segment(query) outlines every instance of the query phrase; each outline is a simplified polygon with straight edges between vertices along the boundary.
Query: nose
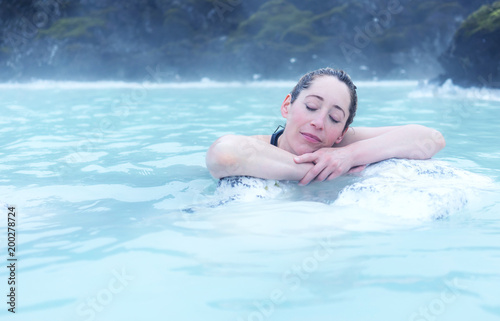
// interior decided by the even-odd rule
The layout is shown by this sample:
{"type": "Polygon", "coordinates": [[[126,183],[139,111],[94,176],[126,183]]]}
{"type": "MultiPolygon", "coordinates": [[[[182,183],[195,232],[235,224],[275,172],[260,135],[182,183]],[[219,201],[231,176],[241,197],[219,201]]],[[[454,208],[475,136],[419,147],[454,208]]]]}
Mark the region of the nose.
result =
{"type": "Polygon", "coordinates": [[[317,113],[315,116],[311,121],[311,125],[312,125],[318,129],[321,130],[324,128],[325,117],[326,116],[321,113],[317,113]]]}

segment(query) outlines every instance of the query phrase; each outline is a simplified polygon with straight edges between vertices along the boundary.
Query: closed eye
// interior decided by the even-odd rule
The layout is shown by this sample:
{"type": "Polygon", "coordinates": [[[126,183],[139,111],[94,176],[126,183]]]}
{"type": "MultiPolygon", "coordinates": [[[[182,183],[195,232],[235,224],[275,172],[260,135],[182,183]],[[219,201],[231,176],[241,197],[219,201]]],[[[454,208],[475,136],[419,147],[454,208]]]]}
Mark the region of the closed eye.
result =
{"type": "Polygon", "coordinates": [[[315,108],[309,107],[308,105],[305,105],[307,110],[314,111],[317,109],[315,108]]]}
{"type": "Polygon", "coordinates": [[[339,123],[339,121],[335,119],[331,116],[330,117],[331,121],[335,123],[339,123]]]}

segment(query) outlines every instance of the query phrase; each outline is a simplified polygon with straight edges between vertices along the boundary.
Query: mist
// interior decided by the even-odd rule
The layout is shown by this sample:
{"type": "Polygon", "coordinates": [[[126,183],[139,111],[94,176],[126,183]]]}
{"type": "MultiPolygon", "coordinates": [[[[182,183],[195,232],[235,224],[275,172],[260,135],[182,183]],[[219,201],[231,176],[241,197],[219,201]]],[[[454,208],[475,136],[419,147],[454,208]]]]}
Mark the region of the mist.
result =
{"type": "MultiPolygon", "coordinates": [[[[115,0],[45,0],[8,1],[0,0],[1,37],[0,46],[0,81],[22,82],[40,79],[86,81],[109,80],[134,81],[198,81],[204,78],[222,81],[238,80],[243,81],[293,79],[312,69],[328,66],[345,70],[354,78],[360,80],[410,79],[443,81],[454,77],[464,85],[480,85],[479,76],[471,71],[478,69],[473,65],[463,65],[464,57],[473,53],[460,52],[457,33],[483,5],[494,11],[500,4],[489,1],[454,1],[366,0],[342,1],[256,0],[252,1],[230,0],[137,0],[124,2],[115,0]]],[[[500,73],[498,50],[500,23],[498,19],[484,29],[491,32],[472,35],[479,38],[479,46],[490,46],[479,52],[479,61],[485,61],[488,70],[480,70],[484,86],[495,87],[500,73]]],[[[461,40],[468,45],[472,40],[461,40]]]]}

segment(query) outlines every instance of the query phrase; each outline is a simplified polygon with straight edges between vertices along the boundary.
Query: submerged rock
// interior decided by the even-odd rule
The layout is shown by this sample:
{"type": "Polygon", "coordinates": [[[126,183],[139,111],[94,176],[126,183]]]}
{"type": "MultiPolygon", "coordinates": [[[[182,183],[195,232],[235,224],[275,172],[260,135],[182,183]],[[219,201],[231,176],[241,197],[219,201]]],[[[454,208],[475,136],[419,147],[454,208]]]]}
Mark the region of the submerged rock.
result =
{"type": "Polygon", "coordinates": [[[479,9],[470,15],[462,24],[455,34],[451,44],[447,50],[439,57],[439,60],[445,70],[445,73],[438,78],[442,83],[447,79],[452,79],[453,82],[461,86],[468,86],[500,88],[500,0],[489,5],[484,5],[479,9]]]}

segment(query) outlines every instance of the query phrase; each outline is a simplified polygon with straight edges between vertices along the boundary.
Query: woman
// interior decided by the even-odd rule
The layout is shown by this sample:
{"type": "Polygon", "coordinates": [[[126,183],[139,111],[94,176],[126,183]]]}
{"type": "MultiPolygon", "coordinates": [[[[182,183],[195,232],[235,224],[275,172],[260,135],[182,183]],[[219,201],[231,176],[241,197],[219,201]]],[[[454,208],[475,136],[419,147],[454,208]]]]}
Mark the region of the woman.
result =
{"type": "Polygon", "coordinates": [[[314,180],[320,181],[331,180],[346,173],[361,171],[368,164],[391,158],[424,159],[430,158],[445,146],[445,140],[439,131],[418,125],[370,128],[365,127],[349,128],[356,113],[357,103],[356,88],[345,71],[323,68],[304,75],[283,102],[281,108],[281,114],[287,121],[284,129],[272,135],[243,136],[235,135],[227,135],[219,138],[209,148],[206,158],[207,167],[214,178],[245,175],[269,179],[300,181],[299,185],[305,185],[314,180]]]}

